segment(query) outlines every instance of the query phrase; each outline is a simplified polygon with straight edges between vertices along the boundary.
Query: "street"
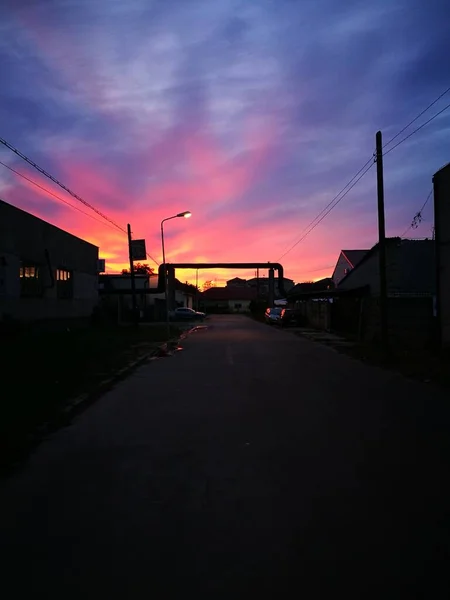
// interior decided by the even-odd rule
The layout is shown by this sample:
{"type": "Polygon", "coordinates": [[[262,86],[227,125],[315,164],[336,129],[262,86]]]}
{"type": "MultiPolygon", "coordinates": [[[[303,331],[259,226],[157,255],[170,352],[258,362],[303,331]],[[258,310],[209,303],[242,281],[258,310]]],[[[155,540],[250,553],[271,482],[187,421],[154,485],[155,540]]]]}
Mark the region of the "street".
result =
{"type": "Polygon", "coordinates": [[[448,395],[423,383],[407,380],[395,373],[368,366],[321,345],[239,315],[210,316],[203,328],[188,336],[174,356],[149,362],[115,387],[63,429],[41,444],[21,471],[1,483],[2,584],[11,575],[18,598],[22,591],[62,598],[181,598],[192,593],[211,592],[211,597],[261,597],[262,592],[286,598],[289,590],[304,598],[327,598],[341,590],[360,598],[435,598],[449,595],[443,589],[448,548],[447,498],[443,491],[448,484],[449,430],[448,395]]]}

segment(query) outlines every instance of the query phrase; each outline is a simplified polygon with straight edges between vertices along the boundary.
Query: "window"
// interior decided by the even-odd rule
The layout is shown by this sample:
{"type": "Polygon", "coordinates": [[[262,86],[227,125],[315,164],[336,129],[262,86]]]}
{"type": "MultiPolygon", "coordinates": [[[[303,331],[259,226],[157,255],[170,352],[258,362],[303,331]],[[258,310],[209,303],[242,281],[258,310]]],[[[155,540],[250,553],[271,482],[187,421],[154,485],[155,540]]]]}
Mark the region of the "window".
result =
{"type": "Polygon", "coordinates": [[[240,309],[242,308],[242,304],[240,303],[235,303],[234,306],[235,309],[240,309]]]}
{"type": "Polygon", "coordinates": [[[43,289],[40,274],[40,270],[39,266],[35,264],[22,262],[19,269],[20,287],[20,293],[21,297],[41,297],[43,289]]]}
{"type": "Polygon", "coordinates": [[[56,271],[56,279],[57,297],[60,299],[68,299],[73,298],[73,275],[72,271],[62,268],[58,268],[56,271]]]}

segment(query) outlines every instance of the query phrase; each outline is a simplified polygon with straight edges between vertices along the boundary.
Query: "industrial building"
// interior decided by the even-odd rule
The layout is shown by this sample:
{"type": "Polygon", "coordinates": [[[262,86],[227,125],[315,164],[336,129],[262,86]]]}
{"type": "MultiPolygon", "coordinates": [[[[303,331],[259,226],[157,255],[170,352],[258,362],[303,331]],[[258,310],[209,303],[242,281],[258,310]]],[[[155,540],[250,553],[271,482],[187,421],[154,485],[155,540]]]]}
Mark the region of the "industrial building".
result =
{"type": "Polygon", "coordinates": [[[0,320],[41,321],[60,319],[81,319],[90,317],[94,308],[98,302],[98,247],[54,226],[43,220],[0,200],[0,320]]]}

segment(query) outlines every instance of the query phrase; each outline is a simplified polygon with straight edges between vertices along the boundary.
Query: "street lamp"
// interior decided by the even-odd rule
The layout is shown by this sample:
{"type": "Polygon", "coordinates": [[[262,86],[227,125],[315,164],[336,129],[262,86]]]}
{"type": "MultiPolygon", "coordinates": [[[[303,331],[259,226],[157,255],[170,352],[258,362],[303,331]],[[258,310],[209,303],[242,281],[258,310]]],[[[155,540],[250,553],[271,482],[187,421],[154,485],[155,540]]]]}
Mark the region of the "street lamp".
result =
{"type": "Polygon", "coordinates": [[[192,216],[192,213],[189,211],[185,211],[167,218],[166,218],[161,221],[161,236],[162,250],[164,269],[165,292],[166,314],[167,338],[169,342],[170,334],[169,312],[168,299],[168,273],[166,265],[165,255],[164,234],[164,222],[172,219],[179,218],[188,218],[192,216]]]}

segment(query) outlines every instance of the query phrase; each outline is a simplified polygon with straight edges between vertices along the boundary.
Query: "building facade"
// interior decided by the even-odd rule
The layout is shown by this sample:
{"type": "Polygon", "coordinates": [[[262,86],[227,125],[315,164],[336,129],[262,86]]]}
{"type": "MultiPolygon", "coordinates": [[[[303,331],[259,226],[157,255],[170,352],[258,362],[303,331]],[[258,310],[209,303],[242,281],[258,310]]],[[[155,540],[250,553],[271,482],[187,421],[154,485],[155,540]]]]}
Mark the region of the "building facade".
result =
{"type": "MultiPolygon", "coordinates": [[[[248,286],[253,289],[257,291],[257,297],[264,298],[268,296],[269,292],[269,277],[255,277],[247,281],[248,286]]],[[[294,286],[294,280],[287,278],[283,278],[283,282],[284,290],[287,294],[294,286]]],[[[274,286],[275,298],[280,298],[284,297],[279,288],[279,278],[274,276],[274,286]]]]}
{"type": "Polygon", "coordinates": [[[433,175],[434,196],[435,232],[436,254],[436,280],[437,286],[436,299],[439,339],[440,346],[450,349],[450,163],[449,163],[433,175]]]}
{"type": "Polygon", "coordinates": [[[15,319],[23,321],[34,321],[82,318],[90,317],[98,301],[97,276],[99,248],[1,200],[0,201],[0,319],[15,319]]]}
{"type": "Polygon", "coordinates": [[[256,290],[247,287],[235,286],[228,286],[226,287],[214,287],[207,290],[201,294],[200,305],[201,309],[206,312],[225,313],[234,313],[249,312],[251,301],[257,299],[256,290]]]}
{"type": "Polygon", "coordinates": [[[338,285],[341,280],[353,269],[354,269],[363,258],[367,254],[368,250],[342,250],[340,254],[337,262],[333,272],[332,279],[335,285],[338,285]]]}

